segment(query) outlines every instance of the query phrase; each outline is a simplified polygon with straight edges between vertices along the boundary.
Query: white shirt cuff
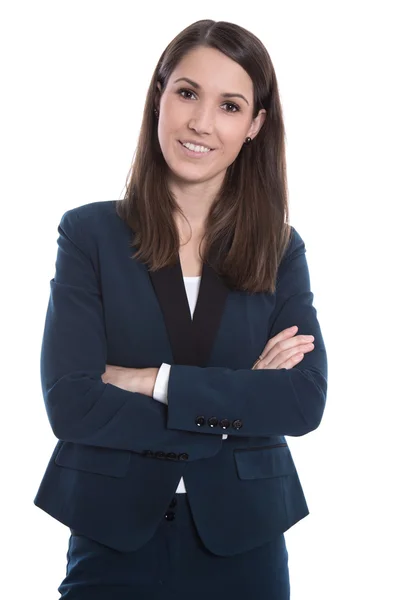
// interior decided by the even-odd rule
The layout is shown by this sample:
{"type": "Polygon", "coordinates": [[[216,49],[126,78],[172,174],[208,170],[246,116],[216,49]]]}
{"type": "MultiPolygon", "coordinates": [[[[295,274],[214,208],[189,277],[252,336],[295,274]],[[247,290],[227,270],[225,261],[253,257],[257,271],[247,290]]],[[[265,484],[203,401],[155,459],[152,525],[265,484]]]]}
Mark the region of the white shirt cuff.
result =
{"type": "Polygon", "coordinates": [[[170,371],[171,365],[163,363],[160,368],[157,376],[153,392],[153,398],[168,405],[167,395],[170,371]]]}

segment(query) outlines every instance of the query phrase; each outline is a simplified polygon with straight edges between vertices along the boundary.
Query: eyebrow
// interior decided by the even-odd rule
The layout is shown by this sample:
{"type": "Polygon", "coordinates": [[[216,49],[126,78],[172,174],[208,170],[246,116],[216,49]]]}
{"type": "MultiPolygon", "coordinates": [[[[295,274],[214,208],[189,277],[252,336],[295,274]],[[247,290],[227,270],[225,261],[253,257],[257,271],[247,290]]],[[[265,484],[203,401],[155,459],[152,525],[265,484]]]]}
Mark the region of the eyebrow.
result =
{"type": "MultiPolygon", "coordinates": [[[[174,83],[176,83],[180,81],[184,81],[188,82],[191,86],[197,89],[201,89],[201,86],[197,83],[185,77],[181,77],[174,81],[174,83]]],[[[239,93],[222,93],[221,96],[225,98],[236,97],[242,98],[249,106],[249,104],[248,100],[241,94],[239,93]]]]}

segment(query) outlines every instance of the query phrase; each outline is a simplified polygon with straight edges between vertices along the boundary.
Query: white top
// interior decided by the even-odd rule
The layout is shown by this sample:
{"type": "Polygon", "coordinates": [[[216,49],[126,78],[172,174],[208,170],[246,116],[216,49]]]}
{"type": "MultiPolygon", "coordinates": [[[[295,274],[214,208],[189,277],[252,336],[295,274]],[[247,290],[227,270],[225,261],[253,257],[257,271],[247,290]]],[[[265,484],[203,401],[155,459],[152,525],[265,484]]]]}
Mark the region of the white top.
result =
{"type": "MultiPolygon", "coordinates": [[[[168,405],[167,395],[169,376],[171,365],[163,363],[160,368],[157,376],[153,393],[153,398],[168,405]]],[[[186,292],[192,318],[194,313],[195,307],[197,301],[200,284],[201,276],[193,276],[191,277],[183,277],[186,292]]],[[[186,493],[186,489],[184,483],[184,479],[182,476],[177,488],[176,493],[186,493]]],[[[226,434],[222,434],[222,439],[225,439],[229,436],[226,434]]]]}

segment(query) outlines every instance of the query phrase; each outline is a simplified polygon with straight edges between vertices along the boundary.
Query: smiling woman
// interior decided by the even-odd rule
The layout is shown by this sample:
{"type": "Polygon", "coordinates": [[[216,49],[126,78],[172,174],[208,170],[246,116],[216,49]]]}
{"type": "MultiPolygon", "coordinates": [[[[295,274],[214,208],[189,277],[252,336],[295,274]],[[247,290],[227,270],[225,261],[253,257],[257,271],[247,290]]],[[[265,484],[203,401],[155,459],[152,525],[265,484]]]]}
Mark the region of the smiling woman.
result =
{"type": "Polygon", "coordinates": [[[196,265],[189,267],[190,272],[200,273],[200,263],[207,261],[232,288],[256,292],[275,291],[277,268],[288,247],[289,239],[284,123],[274,68],[266,48],[254,34],[235,24],[205,20],[194,23],[173,39],[160,57],[149,86],[136,156],[131,169],[125,197],[117,206],[118,214],[136,234],[132,242],[136,257],[154,270],[174,264],[178,252],[186,262],[185,252],[198,256],[196,265]],[[189,246],[182,248],[188,233],[192,236],[189,246]]]}
{"type": "Polygon", "coordinates": [[[298,232],[288,224],[284,130],[276,78],[270,58],[260,39],[236,24],[203,20],[189,26],[172,40],[159,59],[150,84],[131,176],[124,200],[92,203],[67,211],[60,220],[56,272],[52,281],[41,354],[41,379],[47,415],[58,440],[34,503],[71,529],[66,576],[59,587],[62,600],[204,599],[288,600],[290,587],[285,532],[308,514],[308,507],[285,435],[302,436],[318,427],[324,411],[327,386],[326,351],[313,302],[304,243],[298,232]],[[193,235],[184,245],[186,220],[193,235]]]}

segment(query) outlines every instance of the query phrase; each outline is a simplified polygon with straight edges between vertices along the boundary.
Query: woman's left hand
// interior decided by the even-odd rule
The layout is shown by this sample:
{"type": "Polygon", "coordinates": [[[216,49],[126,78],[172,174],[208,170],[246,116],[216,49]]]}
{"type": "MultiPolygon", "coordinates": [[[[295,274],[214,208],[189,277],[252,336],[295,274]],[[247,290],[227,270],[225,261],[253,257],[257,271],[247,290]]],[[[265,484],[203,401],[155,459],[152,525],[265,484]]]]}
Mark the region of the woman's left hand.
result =
{"type": "Polygon", "coordinates": [[[141,369],[122,367],[119,366],[106,364],[106,371],[102,374],[101,378],[104,383],[109,383],[127,391],[139,393],[150,396],[152,396],[156,379],[159,369],[157,368],[145,368],[141,369]]]}

